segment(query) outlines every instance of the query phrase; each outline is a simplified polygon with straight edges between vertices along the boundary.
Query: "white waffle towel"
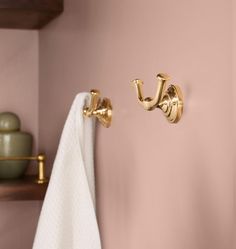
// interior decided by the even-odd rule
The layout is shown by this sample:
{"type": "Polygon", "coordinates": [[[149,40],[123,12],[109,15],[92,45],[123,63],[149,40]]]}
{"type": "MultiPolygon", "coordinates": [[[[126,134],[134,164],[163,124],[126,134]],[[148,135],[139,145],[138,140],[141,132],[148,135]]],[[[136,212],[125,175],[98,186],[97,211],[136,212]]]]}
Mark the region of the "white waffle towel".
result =
{"type": "Polygon", "coordinates": [[[93,159],[94,133],[94,122],[93,118],[83,118],[83,107],[90,103],[90,94],[86,93],[79,93],[76,97],[73,103],[64,127],[56,157],[53,167],[51,178],[43,205],[34,242],[33,249],[101,249],[100,236],[96,217],[95,206],[94,164],[93,159]]]}

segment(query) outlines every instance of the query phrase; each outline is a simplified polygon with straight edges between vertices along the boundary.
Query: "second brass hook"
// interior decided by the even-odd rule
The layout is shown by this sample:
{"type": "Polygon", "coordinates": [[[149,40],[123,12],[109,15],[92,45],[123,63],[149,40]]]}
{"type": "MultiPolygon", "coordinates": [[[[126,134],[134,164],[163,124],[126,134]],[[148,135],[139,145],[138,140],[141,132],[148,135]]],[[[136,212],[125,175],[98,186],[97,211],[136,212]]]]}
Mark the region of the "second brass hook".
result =
{"type": "Polygon", "coordinates": [[[148,97],[144,98],[143,93],[142,84],[143,86],[143,81],[139,79],[136,79],[131,82],[135,85],[135,86],[139,103],[145,108],[143,109],[150,111],[155,109],[156,108],[160,108],[163,112],[169,122],[173,123],[177,123],[180,119],[182,115],[183,111],[183,98],[181,90],[178,86],[174,85],[170,85],[166,90],[166,83],[169,79],[169,76],[165,74],[162,73],[157,75],[157,89],[156,94],[154,98],[148,97]]]}
{"type": "Polygon", "coordinates": [[[100,96],[100,92],[97,90],[92,90],[90,91],[91,95],[91,102],[89,107],[85,107],[83,111],[84,115],[88,117],[94,116],[97,117],[100,123],[107,128],[110,127],[112,119],[112,107],[110,99],[106,98],[104,98],[101,100],[100,96]]]}

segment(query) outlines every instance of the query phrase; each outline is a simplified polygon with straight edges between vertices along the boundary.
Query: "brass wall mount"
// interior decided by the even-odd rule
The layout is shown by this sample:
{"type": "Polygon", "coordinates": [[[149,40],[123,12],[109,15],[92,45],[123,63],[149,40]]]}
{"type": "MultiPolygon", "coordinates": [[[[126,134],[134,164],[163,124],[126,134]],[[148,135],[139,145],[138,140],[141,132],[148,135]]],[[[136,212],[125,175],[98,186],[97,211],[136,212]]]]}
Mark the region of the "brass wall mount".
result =
{"type": "Polygon", "coordinates": [[[40,154],[37,156],[33,156],[17,157],[0,157],[0,161],[13,160],[35,160],[37,161],[38,171],[38,176],[36,180],[35,181],[36,183],[41,184],[47,183],[49,181],[47,177],[45,175],[45,164],[46,156],[44,154],[40,154]]]}
{"type": "Polygon", "coordinates": [[[92,90],[90,91],[91,95],[91,99],[90,106],[88,107],[84,107],[83,114],[87,117],[95,116],[103,126],[107,128],[110,127],[112,119],[112,107],[110,99],[106,98],[101,99],[100,96],[100,92],[97,90],[92,90]]]}
{"type": "Polygon", "coordinates": [[[183,111],[183,98],[181,90],[177,85],[170,85],[166,90],[166,84],[169,79],[169,76],[165,74],[161,73],[157,75],[157,89],[156,94],[154,98],[148,97],[144,98],[143,93],[142,84],[143,86],[143,81],[139,79],[134,79],[131,83],[135,86],[139,103],[143,106],[145,110],[150,111],[155,109],[156,108],[160,108],[163,112],[167,119],[170,123],[177,123],[180,119],[182,115],[183,111]]]}

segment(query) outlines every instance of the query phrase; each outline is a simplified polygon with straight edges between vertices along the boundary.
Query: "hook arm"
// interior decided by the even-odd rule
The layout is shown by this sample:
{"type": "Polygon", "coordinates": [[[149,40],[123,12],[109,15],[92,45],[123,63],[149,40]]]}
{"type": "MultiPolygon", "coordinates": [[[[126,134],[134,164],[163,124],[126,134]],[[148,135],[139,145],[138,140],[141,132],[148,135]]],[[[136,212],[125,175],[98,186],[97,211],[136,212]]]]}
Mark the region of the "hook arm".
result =
{"type": "Polygon", "coordinates": [[[136,91],[139,102],[144,108],[146,110],[150,111],[156,108],[159,104],[162,98],[165,88],[166,82],[169,78],[170,77],[165,74],[158,74],[157,77],[157,87],[156,94],[154,98],[148,97],[144,98],[143,96],[143,92],[142,88],[143,82],[142,80],[138,79],[133,80],[132,82],[135,86],[136,87],[136,91]]]}
{"type": "Polygon", "coordinates": [[[92,90],[90,91],[91,95],[91,101],[89,107],[85,108],[84,110],[84,114],[89,117],[91,117],[92,116],[94,111],[97,110],[100,100],[100,92],[97,90],[92,90]]]}

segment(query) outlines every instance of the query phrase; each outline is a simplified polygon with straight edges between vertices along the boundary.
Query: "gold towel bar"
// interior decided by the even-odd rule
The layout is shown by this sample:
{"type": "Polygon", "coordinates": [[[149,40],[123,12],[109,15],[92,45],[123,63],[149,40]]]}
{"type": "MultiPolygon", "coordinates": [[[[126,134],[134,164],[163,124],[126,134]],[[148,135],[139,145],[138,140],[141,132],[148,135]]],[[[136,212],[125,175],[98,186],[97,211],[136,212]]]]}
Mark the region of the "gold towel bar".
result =
{"type": "Polygon", "coordinates": [[[92,90],[90,91],[91,95],[91,102],[89,107],[85,107],[83,111],[84,115],[88,117],[94,116],[97,117],[101,124],[107,128],[110,127],[112,119],[112,107],[110,99],[106,98],[101,99],[100,96],[100,92],[97,90],[92,90]]]}
{"type": "Polygon", "coordinates": [[[0,161],[11,160],[36,160],[38,163],[38,177],[35,181],[36,183],[41,184],[46,183],[48,182],[48,178],[45,175],[45,162],[46,158],[44,154],[39,154],[38,156],[34,156],[16,157],[0,157],[0,161]]]}

